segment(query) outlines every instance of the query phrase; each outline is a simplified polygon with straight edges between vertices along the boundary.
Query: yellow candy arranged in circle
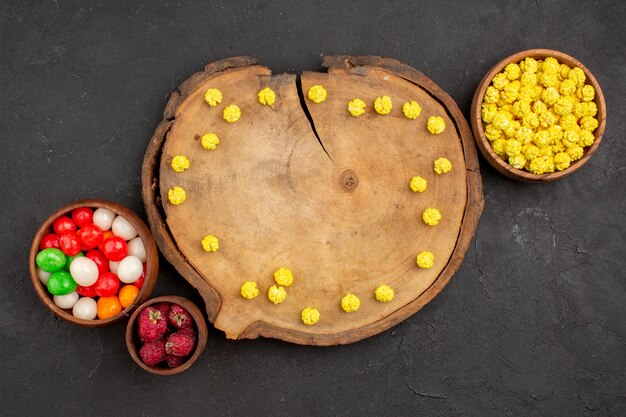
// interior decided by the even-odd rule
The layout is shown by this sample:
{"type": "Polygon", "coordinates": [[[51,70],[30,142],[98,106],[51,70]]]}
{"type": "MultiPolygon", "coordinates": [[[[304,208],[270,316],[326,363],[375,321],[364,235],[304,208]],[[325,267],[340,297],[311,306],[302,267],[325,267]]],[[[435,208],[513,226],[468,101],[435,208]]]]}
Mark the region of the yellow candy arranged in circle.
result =
{"type": "Polygon", "coordinates": [[[415,101],[411,101],[409,102],[405,102],[403,105],[402,109],[403,113],[407,118],[415,120],[421,113],[422,110],[420,105],[415,101]]]}
{"type": "Polygon", "coordinates": [[[344,311],[350,313],[348,312],[353,312],[358,310],[360,306],[360,300],[356,295],[348,293],[342,298],[341,302],[341,306],[344,311]]]}
{"type": "Polygon", "coordinates": [[[409,186],[414,192],[420,192],[420,193],[425,191],[427,187],[427,180],[420,176],[416,176],[411,179],[409,186]]]}
{"type": "Polygon", "coordinates": [[[428,268],[432,268],[434,265],[434,256],[431,252],[427,251],[423,251],[418,254],[416,258],[417,265],[421,268],[428,269],[428,268]]]}
{"type": "Polygon", "coordinates": [[[187,157],[183,155],[177,155],[172,158],[171,166],[175,172],[183,172],[184,170],[189,168],[190,164],[190,163],[187,157]]]}
{"type": "Polygon", "coordinates": [[[302,322],[306,325],[311,326],[315,324],[319,321],[320,317],[320,314],[318,310],[314,308],[308,307],[304,309],[303,309],[301,314],[301,318],[302,322]]]}
{"type": "Polygon", "coordinates": [[[205,93],[204,98],[205,102],[210,106],[213,107],[222,102],[223,98],[221,91],[215,88],[209,88],[205,93]]]}
{"type": "Polygon", "coordinates": [[[310,88],[308,92],[308,98],[312,101],[317,104],[321,103],[325,101],[327,97],[327,92],[325,88],[323,86],[319,85],[315,85],[311,87],[310,88]]]}
{"type": "Polygon", "coordinates": [[[257,286],[257,283],[252,281],[247,281],[241,286],[240,291],[241,296],[246,299],[250,300],[257,297],[259,294],[259,290],[257,286]]]}
{"type": "Polygon", "coordinates": [[[441,214],[438,209],[432,208],[427,208],[423,213],[422,217],[424,222],[428,225],[432,226],[436,226],[442,218],[441,214]]]}
{"type": "Polygon", "coordinates": [[[268,87],[265,88],[259,91],[258,95],[258,99],[261,104],[266,105],[273,105],[275,101],[276,97],[276,95],[274,91],[268,87]]]}
{"type": "Polygon", "coordinates": [[[208,133],[203,135],[201,139],[201,143],[204,149],[211,150],[217,149],[216,148],[217,144],[219,144],[219,140],[217,135],[213,133],[208,133]]]}
{"type": "Polygon", "coordinates": [[[357,117],[365,113],[365,111],[366,103],[362,100],[358,98],[355,98],[348,103],[348,110],[352,116],[357,117]]]}
{"type": "Polygon", "coordinates": [[[281,267],[281,268],[274,272],[274,278],[278,285],[285,286],[285,287],[290,286],[293,282],[294,278],[292,272],[288,269],[281,267]]]}
{"type": "Polygon", "coordinates": [[[268,293],[268,299],[275,304],[279,304],[283,302],[285,299],[287,294],[285,290],[282,286],[278,287],[274,285],[269,288],[268,293]]]}
{"type": "Polygon", "coordinates": [[[206,235],[201,242],[202,248],[203,246],[204,251],[209,252],[214,252],[218,250],[219,248],[219,242],[218,238],[212,235],[206,235]]]}
{"type": "Polygon", "coordinates": [[[381,97],[377,97],[375,100],[374,107],[377,113],[383,115],[389,114],[392,108],[392,101],[390,97],[388,96],[383,96],[381,97]]]}
{"type": "Polygon", "coordinates": [[[179,205],[183,203],[186,199],[186,193],[184,189],[180,187],[176,186],[174,187],[168,191],[168,198],[169,202],[173,205],[179,205]]]}
{"type": "Polygon", "coordinates": [[[432,134],[440,134],[444,131],[446,126],[445,121],[442,117],[438,116],[431,116],[430,118],[429,116],[427,123],[427,127],[428,131],[432,134]]]}
{"type": "Polygon", "coordinates": [[[233,123],[239,120],[241,116],[241,111],[237,105],[231,104],[225,108],[223,112],[223,119],[230,123],[233,123]]]}
{"type": "Polygon", "coordinates": [[[395,296],[395,291],[390,286],[386,285],[381,285],[375,289],[375,298],[380,302],[385,302],[383,303],[389,302],[393,300],[395,296]]]}
{"type": "Polygon", "coordinates": [[[442,157],[434,161],[434,169],[437,174],[444,174],[450,172],[452,168],[452,166],[451,162],[447,159],[442,157]]]}

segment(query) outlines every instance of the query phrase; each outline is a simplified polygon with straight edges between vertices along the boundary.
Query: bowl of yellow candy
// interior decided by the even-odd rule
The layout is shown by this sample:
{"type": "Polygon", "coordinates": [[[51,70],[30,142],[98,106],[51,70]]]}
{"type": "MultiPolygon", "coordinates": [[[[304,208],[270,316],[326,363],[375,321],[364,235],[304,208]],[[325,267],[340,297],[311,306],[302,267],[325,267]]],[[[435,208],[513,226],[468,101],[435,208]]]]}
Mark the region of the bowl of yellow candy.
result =
{"type": "Polygon", "coordinates": [[[606,125],[606,106],[603,94],[596,79],[584,65],[574,58],[559,51],[543,49],[532,49],[514,54],[497,63],[483,78],[474,95],[471,108],[471,125],[478,146],[485,158],[496,170],[513,179],[528,182],[542,182],[553,181],[568,175],[583,166],[599,146],[606,125]]]}

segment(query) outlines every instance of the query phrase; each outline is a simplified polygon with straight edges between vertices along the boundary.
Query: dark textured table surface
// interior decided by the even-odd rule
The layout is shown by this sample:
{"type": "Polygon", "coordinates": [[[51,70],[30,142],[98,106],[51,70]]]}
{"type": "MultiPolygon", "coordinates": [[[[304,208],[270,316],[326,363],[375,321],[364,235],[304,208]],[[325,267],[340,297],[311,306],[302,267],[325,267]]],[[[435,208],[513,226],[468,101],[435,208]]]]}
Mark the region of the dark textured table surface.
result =
{"type": "MultiPolygon", "coordinates": [[[[2,195],[0,305],[0,414],[87,416],[140,415],[321,416],[626,416],[626,228],[625,177],[626,5],[622,2],[548,2],[544,1],[482,2],[355,2],[63,1],[0,1],[0,176],[2,195]],[[555,184],[531,185],[513,182],[496,173],[481,159],[486,205],[475,239],[460,270],[436,300],[397,327],[353,345],[327,348],[302,347],[272,340],[230,341],[212,327],[205,353],[189,371],[174,377],[155,377],[137,368],[125,349],[123,323],[100,330],[75,327],[52,316],[38,300],[28,277],[27,257],[30,240],[40,222],[58,207],[74,199],[94,197],[116,200],[142,214],[140,167],[145,147],[161,115],[168,93],[205,63],[233,55],[250,54],[277,72],[319,69],[322,54],[374,54],[394,57],[426,73],[454,98],[467,117],[474,88],[491,65],[512,52],[535,47],[557,48],[582,60],[597,77],[607,98],[608,122],[602,147],[584,168],[555,184]]],[[[180,294],[202,304],[195,291],[163,259],[155,295],[180,294]]]]}

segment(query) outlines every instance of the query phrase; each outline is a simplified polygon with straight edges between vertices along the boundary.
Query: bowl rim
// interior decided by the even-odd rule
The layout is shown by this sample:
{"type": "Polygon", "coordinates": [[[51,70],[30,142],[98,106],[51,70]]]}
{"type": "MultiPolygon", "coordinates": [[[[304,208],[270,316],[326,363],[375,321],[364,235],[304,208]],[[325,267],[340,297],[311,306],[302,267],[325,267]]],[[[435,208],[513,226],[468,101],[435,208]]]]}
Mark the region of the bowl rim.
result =
{"type": "Polygon", "coordinates": [[[87,327],[101,327],[113,324],[129,317],[135,308],[150,296],[155,286],[158,275],[158,253],[155,242],[149,229],[139,216],[130,209],[118,203],[102,199],[85,199],[75,201],[65,205],[53,212],[39,227],[33,238],[30,249],[29,262],[29,269],[32,283],[38,296],[44,305],[55,314],[65,320],[74,324],[87,327]],[[45,234],[52,233],[51,229],[53,221],[60,216],[68,214],[74,209],[79,207],[106,208],[127,219],[136,229],[144,244],[147,256],[145,280],[134,302],[116,315],[105,319],[84,320],[74,317],[69,310],[62,309],[55,304],[52,297],[39,279],[35,259],[38,252],[41,239],[45,234]]]}
{"type": "Polygon", "coordinates": [[[585,165],[598,148],[602,139],[606,125],[606,105],[604,95],[598,81],[588,68],[577,59],[563,52],[549,49],[528,49],[510,55],[502,59],[487,72],[480,82],[474,94],[471,106],[471,124],[478,147],[485,158],[495,169],[510,178],[521,181],[534,183],[555,181],[571,174],[585,165]],[[550,56],[555,57],[559,62],[582,69],[588,81],[595,89],[595,96],[594,101],[598,108],[597,118],[600,123],[594,133],[595,139],[594,144],[585,150],[583,157],[564,170],[540,175],[514,168],[495,154],[484,133],[481,112],[481,108],[485,92],[494,76],[502,70],[508,63],[518,62],[527,57],[544,58],[550,56]]]}
{"type": "Polygon", "coordinates": [[[143,369],[150,373],[157,375],[173,375],[184,371],[190,368],[193,363],[195,363],[205,349],[208,337],[208,330],[205,318],[200,309],[191,301],[183,297],[172,295],[166,295],[153,298],[146,301],[135,310],[128,321],[125,334],[126,345],[129,352],[134,361],[143,369]],[[135,341],[134,329],[137,316],[144,308],[159,302],[168,302],[180,305],[186,309],[191,315],[196,325],[197,333],[197,343],[193,354],[182,364],[175,368],[165,368],[149,366],[144,363],[139,356],[138,351],[139,350],[135,341]]]}

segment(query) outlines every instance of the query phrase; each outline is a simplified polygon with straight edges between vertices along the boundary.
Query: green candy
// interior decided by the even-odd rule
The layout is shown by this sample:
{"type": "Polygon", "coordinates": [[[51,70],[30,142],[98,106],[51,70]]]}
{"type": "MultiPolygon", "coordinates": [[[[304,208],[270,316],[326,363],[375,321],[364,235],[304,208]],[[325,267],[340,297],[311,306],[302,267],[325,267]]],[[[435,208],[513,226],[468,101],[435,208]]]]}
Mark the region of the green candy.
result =
{"type": "Polygon", "coordinates": [[[82,251],[77,254],[73,256],[69,256],[66,263],[65,268],[65,269],[69,271],[71,264],[76,258],[85,256],[83,252],[82,251]]]}
{"type": "Polygon", "coordinates": [[[65,255],[61,250],[54,248],[46,248],[38,253],[36,257],[36,262],[39,267],[43,270],[51,273],[59,271],[66,265],[67,259],[65,255]]]}
{"type": "Polygon", "coordinates": [[[74,280],[69,272],[64,270],[63,270],[52,273],[49,278],[47,284],[48,291],[53,295],[63,295],[68,294],[76,290],[78,285],[74,280]]]}

